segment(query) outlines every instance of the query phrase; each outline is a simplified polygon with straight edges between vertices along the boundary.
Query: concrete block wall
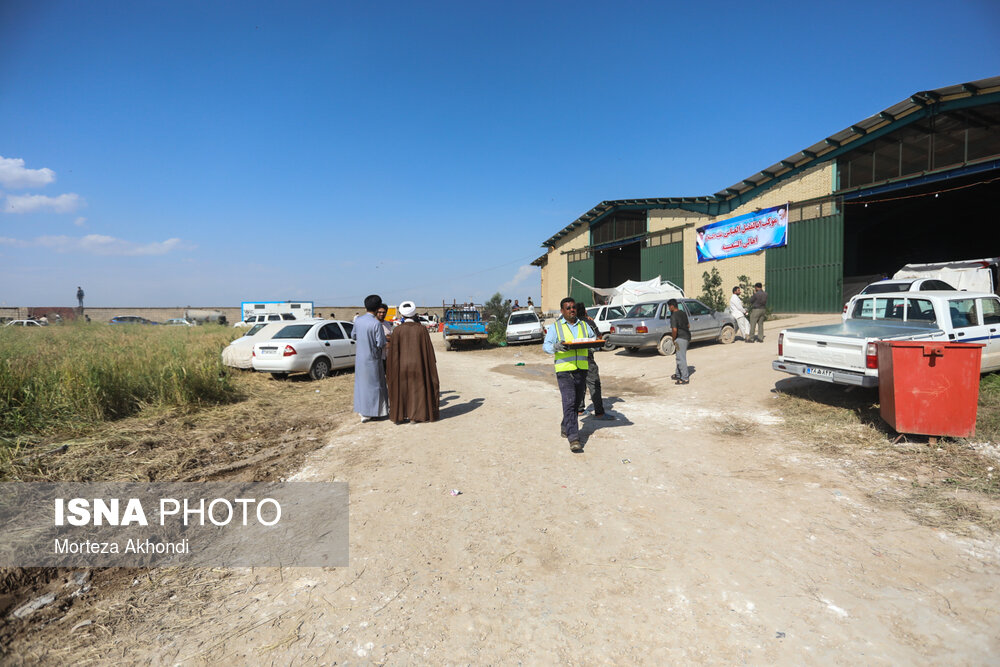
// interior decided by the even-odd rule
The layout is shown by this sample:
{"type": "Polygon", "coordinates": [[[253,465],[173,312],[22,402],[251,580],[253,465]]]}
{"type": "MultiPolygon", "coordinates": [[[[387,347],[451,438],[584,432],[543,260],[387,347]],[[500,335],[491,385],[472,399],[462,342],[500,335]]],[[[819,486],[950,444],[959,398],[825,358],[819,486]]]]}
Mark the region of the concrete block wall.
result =
{"type": "Polygon", "coordinates": [[[572,232],[554,249],[549,252],[547,265],[543,270],[545,276],[542,282],[541,301],[540,306],[543,312],[558,311],[560,301],[567,296],[568,274],[568,256],[563,252],[584,248],[589,244],[589,226],[583,225],[572,232]]]}
{"type": "MultiPolygon", "coordinates": [[[[158,322],[163,322],[169,319],[183,317],[186,307],[167,307],[157,308],[135,307],[85,307],[84,313],[91,318],[91,323],[106,323],[116,316],[137,316],[158,322]]],[[[351,321],[356,314],[365,313],[364,306],[314,306],[314,313],[324,318],[351,321]]],[[[203,306],[198,310],[217,310],[222,312],[230,325],[240,321],[242,315],[239,307],[225,307],[203,306]]],[[[27,317],[29,307],[0,307],[0,317],[15,319],[23,319],[27,317]]],[[[443,308],[439,306],[418,306],[418,312],[436,314],[440,319],[443,315],[443,308]]]]}
{"type": "MultiPolygon", "coordinates": [[[[696,260],[696,228],[684,229],[685,294],[697,298],[702,292],[703,274],[717,268],[723,280],[722,288],[727,301],[733,287],[739,283],[738,276],[743,275],[749,277],[752,283],[758,282],[765,283],[765,251],[737,257],[700,263],[696,260]]],[[[791,202],[808,200],[828,195],[832,192],[834,167],[831,163],[813,167],[794,178],[766,191],[725,216],[706,218],[706,222],[699,222],[698,226],[743,215],[761,208],[767,208],[791,202]]]]}

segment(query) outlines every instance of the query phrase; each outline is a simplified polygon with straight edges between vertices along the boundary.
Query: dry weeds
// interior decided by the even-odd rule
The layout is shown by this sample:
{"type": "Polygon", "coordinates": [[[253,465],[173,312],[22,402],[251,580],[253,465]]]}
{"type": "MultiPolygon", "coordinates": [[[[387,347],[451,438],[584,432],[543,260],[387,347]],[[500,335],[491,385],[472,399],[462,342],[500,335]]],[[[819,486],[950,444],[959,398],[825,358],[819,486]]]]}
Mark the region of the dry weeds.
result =
{"type": "MultiPolygon", "coordinates": [[[[944,438],[932,445],[926,437],[914,436],[909,439],[899,436],[880,418],[877,392],[869,390],[846,391],[843,387],[814,382],[788,383],[779,395],[779,406],[784,420],[783,429],[798,440],[822,455],[851,462],[850,469],[872,487],[869,495],[874,501],[892,504],[924,524],[966,535],[980,529],[1000,533],[1000,462],[983,454],[968,441],[944,438]]],[[[981,390],[979,440],[984,436],[996,438],[996,431],[989,425],[1000,421],[1000,383],[995,376],[988,376],[983,382],[987,389],[981,390]]]]}
{"type": "MultiPolygon", "coordinates": [[[[296,376],[279,382],[266,375],[248,372],[234,378],[247,398],[240,403],[193,410],[173,409],[147,409],[135,417],[105,424],[83,437],[65,439],[53,436],[24,443],[7,467],[8,481],[274,481],[298,469],[308,453],[325,445],[326,434],[351,415],[353,375],[348,373],[315,382],[296,376]]],[[[195,608],[181,609],[195,601],[185,595],[170,600],[177,586],[217,588],[229,574],[225,570],[191,569],[148,570],[121,568],[96,569],[88,571],[88,590],[66,588],[82,570],[47,568],[0,569],[0,615],[5,621],[0,630],[0,661],[27,664],[106,664],[109,654],[88,649],[96,638],[128,637],[130,629],[151,603],[173,611],[174,626],[163,631],[182,633],[184,628],[203,622],[195,608]],[[18,604],[48,592],[55,592],[58,600],[22,622],[8,617],[9,611],[18,604]],[[89,609],[88,619],[83,619],[74,609],[89,609]],[[93,621],[84,627],[73,629],[81,620],[93,621]]]]}

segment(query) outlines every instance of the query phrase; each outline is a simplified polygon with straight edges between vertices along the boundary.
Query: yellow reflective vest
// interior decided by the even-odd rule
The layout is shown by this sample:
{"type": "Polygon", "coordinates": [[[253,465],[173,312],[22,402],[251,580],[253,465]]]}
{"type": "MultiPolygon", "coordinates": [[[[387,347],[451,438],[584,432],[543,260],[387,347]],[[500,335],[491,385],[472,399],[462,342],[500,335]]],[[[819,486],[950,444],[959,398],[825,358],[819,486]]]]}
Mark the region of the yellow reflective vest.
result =
{"type": "MultiPolygon", "coordinates": [[[[582,370],[589,370],[588,351],[585,347],[578,349],[571,349],[561,352],[554,352],[555,372],[582,370]]],[[[584,322],[578,319],[576,325],[571,325],[560,318],[555,324],[558,341],[563,343],[579,339],[587,338],[588,328],[584,322]]]]}

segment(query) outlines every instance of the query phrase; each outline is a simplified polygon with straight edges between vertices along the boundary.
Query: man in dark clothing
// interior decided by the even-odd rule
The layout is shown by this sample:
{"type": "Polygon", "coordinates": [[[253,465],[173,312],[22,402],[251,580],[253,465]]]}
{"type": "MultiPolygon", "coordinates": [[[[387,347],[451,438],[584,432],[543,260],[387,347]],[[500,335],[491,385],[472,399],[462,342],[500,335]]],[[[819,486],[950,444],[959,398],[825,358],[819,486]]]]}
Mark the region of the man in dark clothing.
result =
{"type": "Polygon", "coordinates": [[[393,329],[392,342],[388,349],[387,374],[390,420],[397,424],[407,420],[417,423],[437,421],[440,417],[439,404],[439,381],[434,350],[428,331],[418,320],[415,304],[409,300],[400,304],[398,313],[404,318],[404,322],[393,329]]]}
{"type": "Polygon", "coordinates": [[[763,342],[764,338],[763,325],[766,313],[767,295],[763,289],[762,284],[759,282],[754,285],[754,293],[750,299],[751,312],[749,317],[750,327],[750,333],[748,338],[748,342],[763,342]]]}
{"type": "Polygon", "coordinates": [[[83,302],[85,294],[82,288],[79,285],[76,294],[78,301],[80,311],[82,312],[83,308],[83,302]]]}
{"type": "Polygon", "coordinates": [[[689,371],[686,359],[686,354],[691,338],[688,316],[684,310],[679,309],[677,299],[669,299],[668,306],[671,316],[671,336],[674,341],[676,349],[676,359],[677,369],[675,374],[671,376],[677,385],[684,385],[689,384],[689,371]]]}
{"type": "Polygon", "coordinates": [[[561,435],[569,440],[572,453],[580,453],[584,451],[580,440],[577,407],[584,396],[588,366],[588,357],[584,349],[575,349],[570,345],[576,340],[594,338],[595,334],[588,324],[578,320],[574,300],[571,296],[560,301],[561,317],[548,329],[543,344],[543,351],[554,356],[556,377],[561,396],[563,417],[561,427],[561,435]]]}
{"type": "MultiPolygon", "coordinates": [[[[604,409],[599,369],[594,357],[595,350],[591,347],[588,351],[588,368],[586,383],[594,408],[594,418],[601,420],[615,420],[613,416],[606,414],[604,409]]],[[[585,322],[596,334],[598,328],[595,322],[588,314],[582,302],[576,302],[575,307],[578,320],[585,322]]],[[[576,406],[578,414],[583,414],[585,405],[585,395],[581,395],[576,406]]]]}

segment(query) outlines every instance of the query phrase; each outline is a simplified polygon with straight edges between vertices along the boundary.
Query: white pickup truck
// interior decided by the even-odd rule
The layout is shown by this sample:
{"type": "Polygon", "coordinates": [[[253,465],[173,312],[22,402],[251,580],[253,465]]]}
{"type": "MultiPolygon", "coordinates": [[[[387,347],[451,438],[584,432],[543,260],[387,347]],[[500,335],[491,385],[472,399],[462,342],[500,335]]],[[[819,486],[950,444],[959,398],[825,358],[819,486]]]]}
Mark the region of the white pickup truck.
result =
{"type": "Polygon", "coordinates": [[[863,295],[855,298],[847,318],[840,324],[782,330],[778,338],[778,358],[772,365],[773,370],[832,383],[869,387],[878,386],[877,342],[881,340],[936,340],[983,344],[981,371],[986,372],[1000,369],[1000,297],[993,294],[958,291],[920,291],[903,293],[863,295]]]}

